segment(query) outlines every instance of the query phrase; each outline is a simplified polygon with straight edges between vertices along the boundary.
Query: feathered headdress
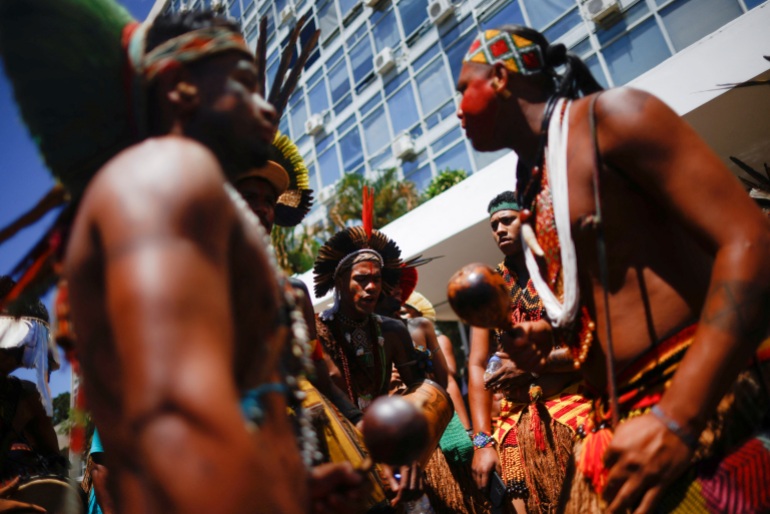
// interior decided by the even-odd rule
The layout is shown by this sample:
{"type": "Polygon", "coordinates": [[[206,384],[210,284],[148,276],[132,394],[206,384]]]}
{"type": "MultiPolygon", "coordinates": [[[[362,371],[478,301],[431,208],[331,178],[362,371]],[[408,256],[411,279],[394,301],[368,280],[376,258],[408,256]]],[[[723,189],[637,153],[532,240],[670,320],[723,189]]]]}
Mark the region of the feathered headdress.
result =
{"type": "Polygon", "coordinates": [[[425,296],[415,290],[405,302],[405,305],[411,307],[420,312],[421,316],[435,322],[436,318],[436,311],[432,304],[425,296]]]}
{"type": "Polygon", "coordinates": [[[25,122],[38,146],[47,165],[57,179],[77,198],[93,175],[105,162],[134,141],[131,124],[131,107],[126,94],[126,82],[128,78],[127,59],[122,42],[125,30],[135,21],[123,7],[111,0],[3,0],[0,4],[0,51],[6,72],[14,88],[14,94],[25,122]]]}
{"type": "Polygon", "coordinates": [[[313,203],[313,191],[310,187],[307,167],[296,145],[285,135],[278,132],[274,142],[270,148],[268,159],[276,162],[285,169],[289,177],[289,187],[278,199],[275,209],[275,225],[287,227],[293,227],[300,223],[308,213],[313,203]]]}
{"type": "Polygon", "coordinates": [[[363,206],[362,219],[363,225],[346,229],[335,234],[320,250],[314,266],[315,293],[317,297],[323,296],[333,289],[336,276],[346,262],[352,262],[355,255],[367,252],[374,252],[381,260],[381,268],[383,291],[390,292],[398,282],[402,270],[401,252],[396,243],[382,233],[373,228],[374,193],[370,188],[364,186],[363,195],[363,206]]]}

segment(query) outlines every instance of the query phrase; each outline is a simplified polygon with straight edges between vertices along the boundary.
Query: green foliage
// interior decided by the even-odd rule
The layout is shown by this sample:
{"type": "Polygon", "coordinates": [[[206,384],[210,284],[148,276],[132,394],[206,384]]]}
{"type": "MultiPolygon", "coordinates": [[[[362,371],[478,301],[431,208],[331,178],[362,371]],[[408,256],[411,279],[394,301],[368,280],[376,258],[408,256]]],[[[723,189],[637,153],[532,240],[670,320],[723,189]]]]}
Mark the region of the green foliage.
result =
{"type": "Polygon", "coordinates": [[[69,391],[64,393],[60,394],[53,399],[53,411],[52,422],[54,426],[68,419],[70,414],[70,405],[71,397],[69,391]]]}
{"type": "Polygon", "coordinates": [[[316,256],[324,238],[325,233],[322,227],[306,227],[301,225],[296,227],[283,227],[275,225],[272,230],[271,237],[279,266],[289,275],[302,273],[312,268],[316,256]]]}
{"type": "Polygon", "coordinates": [[[334,201],[329,211],[330,219],[337,230],[343,229],[351,223],[360,223],[362,210],[362,192],[365,185],[373,188],[375,193],[374,204],[374,228],[381,228],[419,205],[420,199],[414,183],[407,180],[399,180],[396,168],[390,168],[379,172],[374,180],[367,179],[355,173],[348,174],[337,184],[334,201]]]}
{"type": "Polygon", "coordinates": [[[455,170],[451,170],[447,168],[434,177],[426,188],[422,195],[422,201],[426,201],[444,192],[455,185],[466,179],[468,175],[466,171],[461,169],[455,170]]]}

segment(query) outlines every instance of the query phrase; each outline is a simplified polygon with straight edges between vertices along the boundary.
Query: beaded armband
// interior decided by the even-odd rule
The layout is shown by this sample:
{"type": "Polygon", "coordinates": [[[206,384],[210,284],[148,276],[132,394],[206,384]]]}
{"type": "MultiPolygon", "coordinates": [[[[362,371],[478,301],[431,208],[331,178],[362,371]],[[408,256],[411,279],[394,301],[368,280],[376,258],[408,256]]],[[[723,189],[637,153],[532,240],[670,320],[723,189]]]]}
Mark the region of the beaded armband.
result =
{"type": "Polygon", "coordinates": [[[658,405],[654,405],[649,412],[667,427],[666,428],[674,434],[693,452],[698,446],[698,438],[691,433],[687,431],[676,421],[665,414],[658,405]]]}
{"type": "Polygon", "coordinates": [[[475,450],[481,449],[489,447],[493,447],[497,444],[493,437],[489,434],[484,432],[477,432],[472,438],[472,442],[475,450]]]}

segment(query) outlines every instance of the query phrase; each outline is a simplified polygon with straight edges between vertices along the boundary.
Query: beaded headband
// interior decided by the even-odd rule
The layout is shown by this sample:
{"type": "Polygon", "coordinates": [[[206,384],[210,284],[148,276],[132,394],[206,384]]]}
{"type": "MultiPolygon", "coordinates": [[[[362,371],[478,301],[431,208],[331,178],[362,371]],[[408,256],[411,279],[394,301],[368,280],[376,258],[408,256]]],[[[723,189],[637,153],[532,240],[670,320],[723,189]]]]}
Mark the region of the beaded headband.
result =
{"type": "Polygon", "coordinates": [[[462,63],[469,62],[491,65],[500,62],[511,72],[529,75],[542,71],[546,65],[540,46],[525,37],[499,30],[485,30],[475,39],[464,58],[462,63]]]}
{"type": "Polygon", "coordinates": [[[224,27],[208,27],[186,33],[165,42],[143,56],[141,65],[145,80],[149,82],[161,72],[169,68],[180,64],[193,62],[214,54],[232,50],[239,51],[253,57],[242,35],[224,27]]]}
{"type": "Polygon", "coordinates": [[[522,209],[516,201],[505,201],[497,204],[489,208],[489,215],[491,216],[497,212],[504,210],[510,210],[519,211],[522,209]]]}

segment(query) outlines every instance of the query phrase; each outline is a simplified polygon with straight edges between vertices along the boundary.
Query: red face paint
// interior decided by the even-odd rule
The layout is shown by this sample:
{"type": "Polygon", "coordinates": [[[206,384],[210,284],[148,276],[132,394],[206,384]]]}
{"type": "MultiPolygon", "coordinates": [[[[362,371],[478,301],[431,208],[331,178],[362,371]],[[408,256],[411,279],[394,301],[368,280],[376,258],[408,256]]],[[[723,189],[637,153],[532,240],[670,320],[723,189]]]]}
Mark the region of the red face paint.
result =
{"type": "Polygon", "coordinates": [[[478,149],[483,149],[495,139],[497,113],[499,106],[496,92],[488,78],[476,78],[469,81],[464,91],[461,106],[462,115],[467,136],[471,139],[474,146],[478,149]]]}

